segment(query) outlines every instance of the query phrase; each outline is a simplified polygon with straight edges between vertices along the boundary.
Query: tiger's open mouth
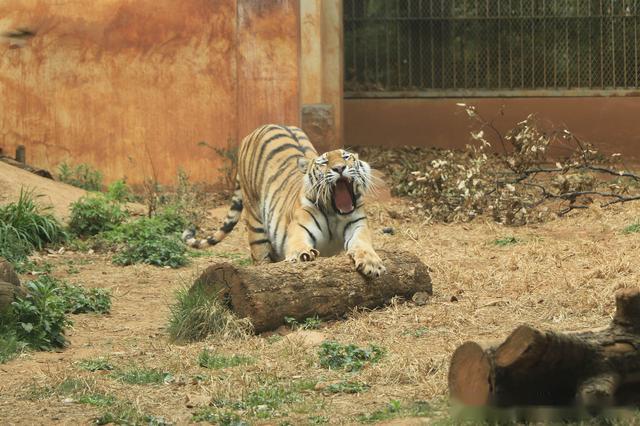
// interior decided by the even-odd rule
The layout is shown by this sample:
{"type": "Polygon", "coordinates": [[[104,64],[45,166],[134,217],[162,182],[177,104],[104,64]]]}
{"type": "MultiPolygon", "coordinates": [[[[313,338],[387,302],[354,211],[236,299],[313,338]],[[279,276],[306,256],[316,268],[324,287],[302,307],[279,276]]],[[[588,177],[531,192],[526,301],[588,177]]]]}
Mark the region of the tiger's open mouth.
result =
{"type": "Polygon", "coordinates": [[[355,199],[353,187],[353,182],[350,180],[345,178],[341,178],[337,180],[332,192],[332,201],[333,207],[339,214],[344,215],[352,213],[355,209],[355,199]]]}

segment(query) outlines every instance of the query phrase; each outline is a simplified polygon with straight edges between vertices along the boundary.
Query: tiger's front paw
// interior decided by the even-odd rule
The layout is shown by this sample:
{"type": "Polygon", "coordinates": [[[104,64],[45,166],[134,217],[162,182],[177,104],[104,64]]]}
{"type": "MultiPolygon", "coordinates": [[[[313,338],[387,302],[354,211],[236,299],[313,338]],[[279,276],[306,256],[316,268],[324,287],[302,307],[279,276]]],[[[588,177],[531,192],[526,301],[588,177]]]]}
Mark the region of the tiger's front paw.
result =
{"type": "Polygon", "coordinates": [[[356,249],[348,253],[349,255],[355,263],[356,270],[368,277],[378,277],[385,273],[386,269],[383,264],[379,256],[372,250],[356,249]]]}
{"type": "Polygon", "coordinates": [[[314,248],[309,248],[309,249],[297,251],[289,254],[286,258],[287,261],[294,262],[306,262],[315,260],[320,254],[318,250],[314,248]]]}

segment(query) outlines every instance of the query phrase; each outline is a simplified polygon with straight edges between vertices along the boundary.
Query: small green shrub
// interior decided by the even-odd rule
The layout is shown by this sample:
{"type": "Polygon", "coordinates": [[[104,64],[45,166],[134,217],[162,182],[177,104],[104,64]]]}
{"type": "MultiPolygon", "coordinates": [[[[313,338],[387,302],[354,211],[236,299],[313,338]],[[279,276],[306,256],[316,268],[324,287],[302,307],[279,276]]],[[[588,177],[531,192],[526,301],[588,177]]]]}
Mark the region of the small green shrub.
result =
{"type": "Polygon", "coordinates": [[[307,318],[300,324],[295,318],[291,317],[285,317],[284,320],[287,325],[293,329],[300,329],[305,330],[316,329],[320,328],[322,322],[316,314],[316,316],[307,318]]]}
{"type": "Polygon", "coordinates": [[[0,364],[12,358],[15,354],[24,349],[49,350],[65,346],[66,342],[64,331],[66,327],[72,324],[71,320],[67,317],[67,313],[94,312],[103,313],[108,312],[111,304],[110,295],[108,291],[101,289],[86,289],[63,282],[47,275],[43,275],[34,280],[26,283],[26,295],[17,299],[0,319],[0,364]]]}
{"type": "Polygon", "coordinates": [[[358,371],[364,367],[367,363],[376,363],[382,358],[384,351],[379,347],[372,345],[365,349],[356,346],[352,344],[344,345],[334,341],[326,341],[321,344],[319,352],[320,362],[320,366],[329,369],[340,369],[348,371],[358,371]]]}
{"type": "Polygon", "coordinates": [[[91,166],[87,164],[79,164],[74,167],[65,162],[64,162],[59,165],[58,172],[58,179],[62,182],[90,191],[101,191],[103,177],[100,171],[96,170],[91,166]]]}
{"type": "Polygon", "coordinates": [[[187,225],[186,221],[179,213],[177,209],[167,208],[154,217],[148,218],[143,218],[121,225],[105,234],[105,239],[111,243],[121,245],[119,251],[113,258],[114,263],[123,266],[138,263],[143,263],[158,266],[166,266],[177,268],[188,263],[188,259],[186,255],[186,247],[180,239],[179,234],[187,225]]]}
{"type": "Polygon", "coordinates": [[[63,298],[66,313],[76,314],[93,312],[103,314],[110,312],[111,306],[111,294],[108,289],[98,288],[86,288],[65,283],[58,287],[58,294],[63,298]]]}
{"type": "Polygon", "coordinates": [[[253,358],[246,356],[238,355],[226,356],[213,353],[206,349],[205,349],[199,354],[198,362],[201,367],[212,369],[220,369],[237,366],[251,364],[255,361],[253,358]]]}
{"type": "Polygon", "coordinates": [[[19,340],[28,343],[30,347],[40,350],[47,350],[65,346],[66,342],[63,330],[72,323],[65,315],[65,304],[63,299],[59,296],[55,282],[51,280],[37,280],[26,283],[27,297],[19,298],[12,304],[12,308],[16,324],[16,335],[19,340]]]}
{"type": "Polygon", "coordinates": [[[124,180],[116,180],[108,186],[106,197],[110,200],[121,203],[130,202],[135,200],[134,194],[124,180]]]}
{"type": "Polygon", "coordinates": [[[67,236],[60,222],[45,208],[40,207],[35,201],[35,195],[30,191],[22,189],[17,202],[8,204],[0,208],[0,255],[13,263],[24,261],[33,250],[41,250],[48,244],[61,242],[66,240],[67,236]]]}
{"type": "Polygon", "coordinates": [[[170,317],[168,327],[168,331],[172,340],[182,342],[200,341],[211,335],[221,337],[243,338],[247,336],[252,330],[250,322],[246,319],[239,319],[224,306],[219,300],[208,296],[204,290],[198,289],[191,291],[187,288],[182,288],[176,294],[176,302],[170,308],[170,317]]]}
{"type": "Polygon", "coordinates": [[[118,370],[111,373],[111,377],[128,384],[162,384],[168,382],[173,376],[169,373],[156,369],[133,366],[125,370],[118,370]]]}
{"type": "Polygon", "coordinates": [[[75,235],[82,236],[91,236],[96,235],[102,232],[109,231],[113,229],[127,218],[127,214],[118,203],[109,200],[101,195],[88,195],[71,204],[71,216],[69,224],[69,228],[75,235]]]}

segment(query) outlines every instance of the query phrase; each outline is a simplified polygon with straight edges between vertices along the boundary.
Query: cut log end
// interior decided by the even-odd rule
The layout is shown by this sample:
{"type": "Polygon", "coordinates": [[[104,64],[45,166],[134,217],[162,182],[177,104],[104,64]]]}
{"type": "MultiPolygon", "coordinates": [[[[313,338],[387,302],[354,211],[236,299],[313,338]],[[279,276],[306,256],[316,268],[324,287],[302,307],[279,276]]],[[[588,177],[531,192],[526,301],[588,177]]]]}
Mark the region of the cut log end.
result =
{"type": "Polygon", "coordinates": [[[617,292],[616,297],[616,312],[613,320],[615,324],[625,327],[640,328],[640,289],[636,288],[626,288],[628,289],[623,289],[617,292]]]}
{"type": "Polygon", "coordinates": [[[486,355],[485,350],[481,345],[475,342],[467,342],[456,349],[452,357],[450,367],[448,378],[451,397],[460,403],[471,406],[480,406],[488,404],[492,393],[491,376],[492,368],[490,362],[490,358],[486,355]]]}
{"type": "Polygon", "coordinates": [[[546,347],[546,339],[543,333],[527,325],[523,325],[514,330],[502,345],[500,345],[496,351],[495,358],[496,366],[503,368],[508,368],[514,370],[523,370],[528,368],[535,363],[544,352],[546,347]]]}

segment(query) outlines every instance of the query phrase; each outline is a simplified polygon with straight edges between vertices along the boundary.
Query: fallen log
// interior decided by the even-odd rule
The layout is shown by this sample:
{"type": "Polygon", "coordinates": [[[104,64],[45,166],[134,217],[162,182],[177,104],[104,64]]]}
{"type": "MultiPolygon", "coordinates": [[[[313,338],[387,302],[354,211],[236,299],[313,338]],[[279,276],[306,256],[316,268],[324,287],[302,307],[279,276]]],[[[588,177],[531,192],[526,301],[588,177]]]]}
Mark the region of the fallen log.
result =
{"type": "Polygon", "coordinates": [[[432,294],[431,279],[427,267],[414,255],[405,252],[378,250],[387,270],[386,274],[378,278],[367,278],[355,270],[352,261],[345,255],[317,259],[312,262],[295,263],[281,262],[255,266],[239,267],[229,263],[216,264],[207,268],[192,286],[191,291],[202,290],[211,297],[217,297],[241,318],[250,318],[256,333],[273,330],[284,324],[285,316],[301,321],[307,318],[317,316],[322,319],[335,319],[343,316],[355,308],[375,308],[385,305],[393,298],[399,296],[409,300],[418,292],[432,294]]]}
{"type": "Polygon", "coordinates": [[[572,406],[589,411],[640,404],[640,289],[624,289],[616,295],[616,313],[610,325],[603,329],[564,334],[550,331],[541,331],[527,325],[523,325],[515,329],[503,343],[483,345],[475,342],[467,342],[456,349],[451,360],[448,380],[451,398],[465,405],[502,407],[525,406],[572,406]]]}
{"type": "Polygon", "coordinates": [[[48,179],[53,179],[53,177],[49,171],[47,170],[31,166],[23,162],[14,159],[9,157],[0,155],[0,160],[8,164],[21,169],[25,170],[29,172],[48,179]]]}

